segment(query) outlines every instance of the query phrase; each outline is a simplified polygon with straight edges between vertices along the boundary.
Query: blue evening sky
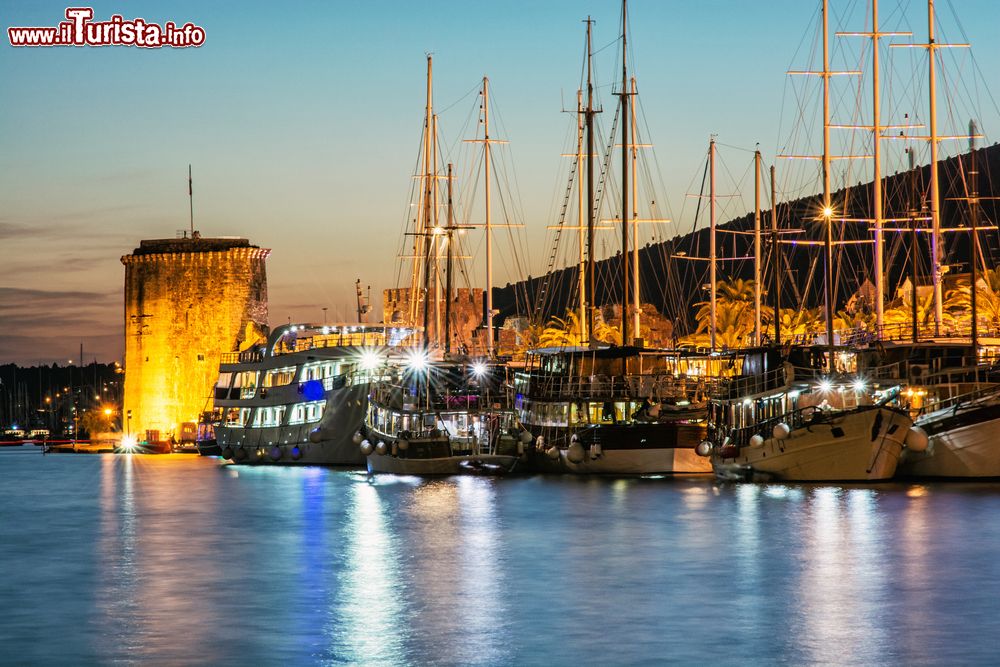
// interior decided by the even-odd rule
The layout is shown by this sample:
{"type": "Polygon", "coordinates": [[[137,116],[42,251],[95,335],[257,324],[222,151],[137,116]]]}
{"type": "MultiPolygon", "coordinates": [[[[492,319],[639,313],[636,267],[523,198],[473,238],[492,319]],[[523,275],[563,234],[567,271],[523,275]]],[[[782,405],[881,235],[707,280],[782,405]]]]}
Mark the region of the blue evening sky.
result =
{"type": "MultiPolygon", "coordinates": [[[[374,301],[397,282],[400,244],[423,121],[425,53],[432,52],[442,143],[458,174],[475,174],[467,143],[475,128],[468,124],[482,75],[490,76],[494,134],[511,142],[497,150],[517,191],[508,198],[524,223],[516,262],[505,235],[498,236],[497,284],[545,271],[551,236],[544,228],[555,221],[566,185],[575,118],[560,111],[574,105],[583,52],[583,18],[592,15],[604,130],[613,117],[620,7],[614,0],[411,1],[239,2],[94,2],[97,21],[116,13],[157,23],[190,21],[206,28],[206,45],[193,49],[81,48],[11,48],[6,27],[57,25],[67,4],[2,0],[0,14],[4,30],[0,67],[0,361],[47,362],[72,357],[80,342],[101,360],[120,358],[122,343],[121,301],[124,269],[118,260],[142,239],[171,237],[188,226],[187,164],[194,164],[195,227],[207,236],[239,235],[273,250],[268,266],[272,323],[321,320],[324,306],[332,319],[351,319],[354,278],[372,285],[374,301]]],[[[700,177],[709,134],[717,134],[728,187],[745,195],[727,204],[726,217],[744,213],[750,204],[749,152],[758,141],[768,165],[781,148],[816,152],[815,86],[787,80],[785,69],[814,67],[819,0],[634,0],[630,5],[630,51],[644,112],[642,140],[655,144],[657,199],[675,225],[642,232],[644,241],[691,229],[693,206],[684,196],[700,177]],[[800,107],[808,128],[794,129],[800,107]]],[[[938,0],[940,23],[946,39],[972,41],[974,59],[955,57],[954,77],[943,81],[967,102],[942,102],[943,130],[961,130],[972,114],[979,116],[988,138],[996,134],[998,110],[975,67],[995,80],[1000,54],[995,35],[1000,7],[990,0],[938,0]]],[[[903,110],[926,116],[919,52],[886,51],[895,83],[884,121],[898,122],[903,110]]],[[[883,28],[911,27],[919,41],[926,40],[926,3],[918,0],[882,0],[883,28]]],[[[868,1],[832,0],[831,30],[864,30],[868,1]]],[[[833,64],[856,67],[865,43],[857,38],[836,45],[833,64]]],[[[840,123],[857,107],[856,81],[838,92],[840,123]]],[[[786,176],[781,190],[791,196],[816,191],[815,180],[786,176]]],[[[475,277],[483,273],[482,233],[474,232],[469,243],[475,277]]],[[[481,187],[466,219],[482,222],[481,187]]],[[[886,170],[899,168],[899,156],[888,154],[886,170]]],[[[459,176],[458,187],[471,195],[471,183],[459,176]]]]}

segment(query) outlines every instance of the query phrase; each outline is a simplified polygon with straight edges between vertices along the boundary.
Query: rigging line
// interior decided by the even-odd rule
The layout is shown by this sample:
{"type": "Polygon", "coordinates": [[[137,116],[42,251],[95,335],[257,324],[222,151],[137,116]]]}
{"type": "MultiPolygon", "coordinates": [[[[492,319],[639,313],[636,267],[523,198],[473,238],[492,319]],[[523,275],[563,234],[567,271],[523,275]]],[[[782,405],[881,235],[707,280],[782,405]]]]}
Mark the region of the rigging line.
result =
{"type": "Polygon", "coordinates": [[[696,201],[696,206],[691,234],[694,234],[697,229],[698,217],[699,219],[701,208],[701,204],[704,197],[705,186],[708,174],[709,164],[709,159],[706,157],[705,165],[698,197],[696,201]]]}
{"type": "Polygon", "coordinates": [[[716,145],[722,147],[730,148],[736,150],[743,151],[749,153],[754,153],[756,149],[750,149],[734,145],[724,143],[716,140],[716,145]]]}
{"type": "Polygon", "coordinates": [[[439,116],[442,115],[451,109],[471,95],[471,94],[479,91],[481,87],[481,82],[477,82],[472,88],[452,103],[444,108],[437,112],[439,116]]]}

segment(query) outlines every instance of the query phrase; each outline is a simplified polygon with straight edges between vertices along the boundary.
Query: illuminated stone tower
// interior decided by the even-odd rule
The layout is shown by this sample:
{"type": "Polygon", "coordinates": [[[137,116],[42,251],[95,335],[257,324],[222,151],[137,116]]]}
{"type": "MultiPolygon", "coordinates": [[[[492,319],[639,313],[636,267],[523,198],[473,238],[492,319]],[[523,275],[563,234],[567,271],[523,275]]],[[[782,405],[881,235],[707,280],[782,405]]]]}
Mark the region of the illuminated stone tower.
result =
{"type": "Polygon", "coordinates": [[[221,354],[248,346],[267,331],[267,293],[265,261],[270,251],[251,245],[246,238],[201,238],[196,231],[191,237],[141,241],[138,249],[120,259],[125,267],[124,306],[125,352],[125,384],[122,427],[142,440],[147,431],[158,431],[162,440],[178,436],[181,423],[198,421],[199,414],[211,407],[210,394],[217,377],[221,354]]]}

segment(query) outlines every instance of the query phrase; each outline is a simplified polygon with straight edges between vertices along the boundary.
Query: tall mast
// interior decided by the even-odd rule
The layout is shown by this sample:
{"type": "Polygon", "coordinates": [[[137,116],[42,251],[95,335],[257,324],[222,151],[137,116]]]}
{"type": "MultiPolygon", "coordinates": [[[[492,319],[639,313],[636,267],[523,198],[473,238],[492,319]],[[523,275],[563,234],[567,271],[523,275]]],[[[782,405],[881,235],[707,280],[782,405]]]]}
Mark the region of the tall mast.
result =
{"type": "Polygon", "coordinates": [[[758,347],[761,343],[761,300],[762,296],[761,263],[761,154],[759,150],[755,150],[754,156],[755,172],[755,181],[754,196],[755,200],[754,211],[754,311],[755,318],[754,337],[754,346],[758,347]]]}
{"type": "Polygon", "coordinates": [[[485,304],[486,308],[487,350],[487,355],[492,357],[494,352],[493,308],[492,288],[493,278],[491,203],[491,182],[490,173],[491,165],[489,123],[489,109],[488,78],[484,76],[482,92],[483,101],[484,137],[484,167],[485,189],[485,221],[487,265],[485,304]]]}
{"type": "Polygon", "coordinates": [[[912,124],[881,126],[880,66],[879,40],[883,37],[900,36],[909,36],[910,32],[883,32],[879,30],[878,0],[872,0],[872,28],[870,32],[838,32],[837,36],[857,36],[870,38],[872,43],[872,122],[870,126],[858,125],[838,125],[833,127],[852,129],[864,129],[872,131],[873,141],[872,161],[873,165],[872,203],[872,216],[870,220],[874,226],[874,274],[876,329],[877,335],[881,337],[884,329],[885,276],[884,257],[884,212],[881,155],[882,131],[886,129],[901,129],[921,126],[912,124]]]}
{"type": "Polygon", "coordinates": [[[774,310],[775,332],[775,344],[781,345],[780,319],[780,287],[781,257],[779,253],[776,185],[775,168],[773,164],[770,168],[771,208],[773,271],[774,281],[774,310]]]}
{"type": "Polygon", "coordinates": [[[444,325],[445,337],[445,352],[451,354],[451,310],[453,283],[453,241],[454,225],[453,202],[453,165],[449,162],[447,174],[447,226],[448,230],[446,240],[447,248],[445,302],[445,321],[444,325]]]}
{"type": "Polygon", "coordinates": [[[972,242],[972,256],[970,266],[970,292],[972,321],[971,326],[971,341],[976,369],[976,378],[978,383],[978,324],[977,295],[977,263],[979,259],[978,221],[979,215],[977,155],[976,141],[977,129],[975,121],[970,119],[969,132],[970,168],[968,174],[968,188],[972,242]]]}
{"type": "MultiPolygon", "coordinates": [[[[411,285],[410,312],[410,322],[417,322],[418,302],[422,293],[426,303],[427,296],[424,292],[428,283],[425,269],[423,282],[421,287],[421,261],[426,264],[425,249],[427,243],[426,232],[431,216],[431,151],[430,147],[432,128],[432,56],[427,54],[426,95],[423,154],[423,185],[421,196],[423,206],[421,216],[414,233],[414,250],[411,285]]],[[[428,342],[427,313],[425,307],[423,318],[424,331],[423,336],[423,343],[426,348],[428,342]]]]}
{"type": "Polygon", "coordinates": [[[835,296],[833,292],[832,214],[831,195],[830,142],[830,74],[829,63],[828,0],[822,1],[823,40],[823,153],[822,160],[823,182],[823,203],[822,216],[825,221],[825,273],[826,297],[825,301],[826,331],[828,350],[828,371],[832,373],[834,369],[833,317],[835,296]]]}
{"type": "Polygon", "coordinates": [[[622,330],[622,344],[626,345],[630,343],[628,310],[630,289],[629,282],[629,187],[628,183],[629,149],[629,96],[627,66],[627,19],[626,0],[622,0],[622,67],[621,98],[622,140],[622,218],[621,222],[622,244],[622,330]]]}
{"type": "Polygon", "coordinates": [[[710,286],[710,348],[714,353],[716,346],[717,267],[716,230],[716,190],[715,167],[715,141],[714,136],[710,139],[709,153],[710,173],[710,248],[709,256],[710,266],[709,278],[710,286]]]}
{"type": "Polygon", "coordinates": [[[876,299],[875,303],[877,336],[881,338],[884,325],[884,265],[883,212],[881,170],[880,82],[879,77],[879,41],[878,0],[872,0],[872,57],[873,129],[873,206],[875,234],[875,263],[874,267],[876,299]]]}
{"type": "MultiPolygon", "coordinates": [[[[937,131],[936,76],[937,50],[944,48],[968,48],[968,43],[956,44],[937,43],[935,39],[935,23],[934,0],[928,0],[928,42],[924,44],[902,44],[893,46],[923,48],[928,51],[929,127],[929,136],[919,138],[929,140],[930,144],[931,214],[931,265],[934,307],[935,335],[939,335],[943,317],[943,284],[940,209],[940,193],[938,167],[938,144],[941,139],[937,131]]],[[[956,139],[963,137],[953,136],[943,138],[956,139]]]]}
{"type": "Polygon", "coordinates": [[[633,236],[632,240],[633,314],[633,330],[636,338],[640,337],[640,324],[641,306],[639,253],[638,218],[637,149],[637,126],[635,97],[637,93],[635,77],[631,77],[631,93],[633,97],[631,108],[632,139],[631,152],[632,180],[632,201],[633,205],[632,218],[632,226],[633,236]]]}
{"type": "Polygon", "coordinates": [[[432,159],[433,163],[432,170],[433,174],[432,201],[432,214],[433,218],[432,229],[433,274],[434,282],[434,318],[435,326],[434,331],[435,345],[440,347],[442,330],[441,325],[441,288],[440,251],[441,238],[439,220],[439,207],[438,198],[439,190],[437,182],[438,174],[438,117],[435,113],[433,117],[432,159]]]}
{"type": "Polygon", "coordinates": [[[586,250],[584,218],[585,194],[583,176],[584,124],[584,111],[582,101],[582,89],[578,89],[577,94],[577,145],[576,164],[578,203],[577,230],[579,249],[579,270],[578,281],[580,340],[582,345],[586,345],[588,341],[588,333],[586,303],[586,250]]]}
{"type": "Polygon", "coordinates": [[[938,148],[936,96],[936,51],[934,25],[934,0],[928,0],[928,64],[930,147],[931,208],[932,228],[931,252],[932,256],[932,275],[934,294],[935,335],[939,335],[943,316],[943,295],[940,238],[941,234],[940,223],[940,199],[938,169],[938,148]]]}
{"type": "Polygon", "coordinates": [[[193,239],[194,235],[193,210],[193,187],[192,170],[192,166],[193,165],[189,164],[189,195],[190,217],[190,226],[191,236],[193,239]]]}
{"type": "MultiPolygon", "coordinates": [[[[586,119],[587,143],[587,265],[589,289],[587,294],[591,302],[591,310],[596,304],[596,289],[594,250],[594,172],[593,157],[594,153],[593,102],[592,65],[592,20],[588,16],[586,37],[587,79],[587,104],[586,119]]],[[[592,313],[588,313],[587,321],[588,331],[587,340],[593,342],[594,319],[592,313]]]]}
{"type": "Polygon", "coordinates": [[[911,312],[912,342],[917,344],[919,335],[918,326],[917,287],[918,269],[917,265],[918,251],[918,235],[917,231],[918,217],[921,212],[917,193],[915,159],[913,148],[907,148],[909,172],[909,193],[912,221],[910,263],[911,275],[911,312]]]}

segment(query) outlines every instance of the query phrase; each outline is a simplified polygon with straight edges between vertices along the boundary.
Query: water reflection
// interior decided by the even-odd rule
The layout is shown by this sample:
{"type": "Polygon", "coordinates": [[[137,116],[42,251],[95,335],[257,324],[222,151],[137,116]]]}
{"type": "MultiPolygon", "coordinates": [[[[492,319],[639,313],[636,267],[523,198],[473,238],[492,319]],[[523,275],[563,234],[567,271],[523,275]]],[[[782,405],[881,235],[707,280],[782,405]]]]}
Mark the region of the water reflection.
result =
{"type": "Polygon", "coordinates": [[[364,482],[351,484],[346,529],[343,568],[333,610],[326,633],[331,638],[333,655],[351,664],[385,664],[397,661],[402,652],[405,626],[401,595],[400,558],[390,534],[388,514],[390,508],[385,506],[380,495],[380,488],[364,482]]]}
{"type": "Polygon", "coordinates": [[[18,520],[0,522],[0,566],[13,575],[0,582],[0,601],[6,601],[0,639],[9,661],[21,664],[148,662],[154,664],[799,664],[999,664],[991,638],[1000,632],[996,556],[1000,543],[1000,485],[717,485],[709,480],[613,480],[552,477],[423,481],[314,469],[229,469],[197,457],[17,457],[0,452],[5,467],[0,498],[18,520]]]}
{"type": "Polygon", "coordinates": [[[121,457],[102,456],[100,483],[100,537],[98,551],[101,580],[96,603],[98,611],[97,626],[114,627],[120,638],[119,650],[127,656],[137,647],[139,601],[137,597],[138,578],[137,557],[137,531],[134,487],[135,479],[135,458],[130,455],[121,457]]]}
{"type": "Polygon", "coordinates": [[[219,558],[210,533],[185,529],[216,507],[215,484],[194,482],[185,473],[194,461],[182,455],[147,457],[126,455],[101,457],[99,544],[97,550],[101,585],[96,592],[96,615],[91,624],[102,629],[92,637],[99,651],[118,660],[136,660],[148,655],[171,661],[211,660],[216,654],[213,648],[213,628],[203,621],[218,614],[209,604],[212,598],[201,593],[214,579],[219,558]]]}
{"type": "Polygon", "coordinates": [[[800,620],[793,635],[800,639],[806,661],[816,664],[835,664],[844,660],[843,647],[851,645],[851,660],[863,664],[877,664],[886,658],[880,651],[887,633],[891,632],[878,608],[883,582],[894,576],[895,563],[879,551],[884,539],[873,517],[875,492],[869,489],[845,489],[837,487],[821,487],[811,490],[807,513],[803,516],[805,537],[799,556],[802,566],[798,587],[801,598],[800,620]]]}

